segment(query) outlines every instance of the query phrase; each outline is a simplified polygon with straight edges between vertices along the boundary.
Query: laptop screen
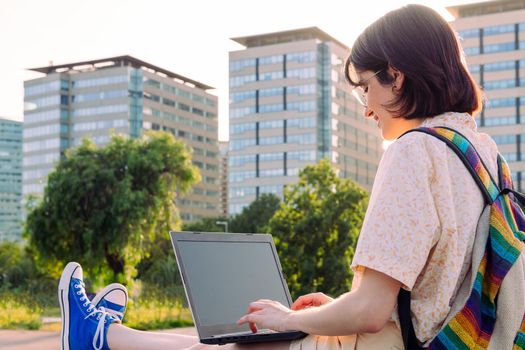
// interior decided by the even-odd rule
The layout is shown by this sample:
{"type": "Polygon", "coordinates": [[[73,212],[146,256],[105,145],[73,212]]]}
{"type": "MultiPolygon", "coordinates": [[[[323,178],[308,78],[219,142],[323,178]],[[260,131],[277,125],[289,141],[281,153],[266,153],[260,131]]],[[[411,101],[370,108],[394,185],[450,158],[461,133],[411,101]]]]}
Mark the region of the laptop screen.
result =
{"type": "MultiPolygon", "coordinates": [[[[290,305],[287,288],[282,280],[277,258],[272,243],[267,241],[252,242],[246,241],[200,241],[182,240],[177,243],[184,272],[185,281],[188,293],[192,303],[192,310],[197,323],[203,326],[233,325],[245,313],[250,302],[260,299],[269,299],[278,301],[287,306],[290,305]]],[[[247,326],[239,327],[235,326],[237,331],[248,330],[247,326]]]]}

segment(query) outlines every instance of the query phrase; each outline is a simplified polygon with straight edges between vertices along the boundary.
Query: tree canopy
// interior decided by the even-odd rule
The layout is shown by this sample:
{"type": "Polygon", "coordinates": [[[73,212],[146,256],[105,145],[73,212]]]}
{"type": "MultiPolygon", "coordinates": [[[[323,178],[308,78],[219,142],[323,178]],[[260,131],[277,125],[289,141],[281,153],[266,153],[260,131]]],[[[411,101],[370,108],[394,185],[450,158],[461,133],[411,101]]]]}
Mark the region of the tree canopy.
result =
{"type": "Polygon", "coordinates": [[[217,217],[202,218],[201,220],[192,222],[184,223],[181,230],[186,231],[215,232],[224,232],[225,228],[224,223],[227,223],[227,232],[240,233],[264,233],[269,231],[267,227],[269,221],[277,210],[281,202],[280,198],[274,194],[268,193],[264,193],[243,209],[242,212],[229,218],[217,217]]]}
{"type": "Polygon", "coordinates": [[[191,162],[191,156],[184,143],[177,140],[170,134],[161,132],[150,132],[138,139],[114,136],[107,146],[99,148],[91,141],[85,139],[77,149],[69,150],[50,175],[42,199],[27,216],[26,231],[30,244],[38,254],[38,261],[58,273],[68,261],[78,261],[93,276],[99,276],[99,282],[116,281],[129,282],[136,272],[135,266],[147,253],[150,244],[155,240],[156,232],[167,234],[169,229],[177,229],[181,223],[174,203],[177,194],[187,191],[201,177],[191,162]]]}
{"type": "Polygon", "coordinates": [[[348,291],[351,285],[352,272],[350,265],[358,235],[363,221],[368,199],[368,194],[351,180],[338,178],[329,161],[325,159],[314,165],[305,167],[300,173],[298,183],[285,189],[284,202],[269,222],[269,229],[275,238],[277,248],[292,297],[296,298],[301,295],[316,291],[321,291],[335,296],[348,291]]]}
{"type": "Polygon", "coordinates": [[[185,231],[209,232],[224,232],[225,229],[223,225],[217,224],[217,222],[226,222],[228,219],[221,217],[206,217],[196,221],[184,223],[182,226],[182,230],[185,231]]]}
{"type": "Polygon", "coordinates": [[[247,233],[264,233],[269,232],[267,226],[269,221],[278,209],[281,202],[280,198],[273,194],[269,193],[264,193],[242,210],[240,214],[234,216],[230,221],[230,232],[247,233]]]}

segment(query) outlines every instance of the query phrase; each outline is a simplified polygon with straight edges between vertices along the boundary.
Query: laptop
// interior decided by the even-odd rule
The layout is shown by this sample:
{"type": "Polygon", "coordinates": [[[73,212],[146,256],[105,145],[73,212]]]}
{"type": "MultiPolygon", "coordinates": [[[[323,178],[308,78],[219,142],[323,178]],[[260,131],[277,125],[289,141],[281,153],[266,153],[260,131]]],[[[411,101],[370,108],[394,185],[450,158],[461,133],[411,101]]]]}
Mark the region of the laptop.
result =
{"type": "Polygon", "coordinates": [[[261,299],[269,299],[278,301],[289,308],[292,302],[288,288],[283,275],[273,239],[270,234],[244,234],[185,232],[170,232],[171,238],[186,294],[198,335],[201,343],[208,344],[243,343],[275,341],[299,339],[307,335],[303,332],[297,331],[278,332],[266,329],[259,329],[256,333],[252,333],[247,324],[239,326],[235,322],[246,313],[249,303],[261,299]]]}

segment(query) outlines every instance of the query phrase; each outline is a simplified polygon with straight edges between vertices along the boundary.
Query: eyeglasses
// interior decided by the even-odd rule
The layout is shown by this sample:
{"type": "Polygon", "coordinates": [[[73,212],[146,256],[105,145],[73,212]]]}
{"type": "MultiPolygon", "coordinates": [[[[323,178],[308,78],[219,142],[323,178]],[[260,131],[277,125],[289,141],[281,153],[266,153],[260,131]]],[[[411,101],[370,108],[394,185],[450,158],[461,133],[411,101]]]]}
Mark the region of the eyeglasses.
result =
{"type": "Polygon", "coordinates": [[[365,80],[361,82],[359,86],[357,86],[353,87],[352,91],[352,95],[357,99],[357,101],[365,107],[367,107],[368,103],[367,102],[367,91],[364,90],[366,89],[363,89],[362,85],[364,85],[371,79],[382,71],[383,69],[377,71],[371,76],[365,80]]]}

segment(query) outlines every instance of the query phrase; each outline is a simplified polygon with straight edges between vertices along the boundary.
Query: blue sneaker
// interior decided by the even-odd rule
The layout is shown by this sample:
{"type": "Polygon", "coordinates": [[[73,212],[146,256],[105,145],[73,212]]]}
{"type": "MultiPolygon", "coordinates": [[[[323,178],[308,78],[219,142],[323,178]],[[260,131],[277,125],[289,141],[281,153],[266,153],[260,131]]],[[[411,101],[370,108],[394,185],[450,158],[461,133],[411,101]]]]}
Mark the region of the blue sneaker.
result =
{"type": "Polygon", "coordinates": [[[77,262],[70,262],[66,266],[62,274],[59,284],[58,295],[62,316],[61,345],[61,350],[86,350],[90,349],[101,350],[109,350],[106,337],[108,328],[111,323],[120,322],[118,318],[106,311],[104,307],[96,308],[89,300],[85,292],[83,278],[82,268],[77,262]]]}
{"type": "Polygon", "coordinates": [[[108,313],[112,314],[118,318],[122,322],[127,307],[128,299],[128,293],[126,287],[123,285],[118,283],[114,283],[107,286],[102,290],[91,300],[91,303],[97,308],[103,307],[108,313]]]}

